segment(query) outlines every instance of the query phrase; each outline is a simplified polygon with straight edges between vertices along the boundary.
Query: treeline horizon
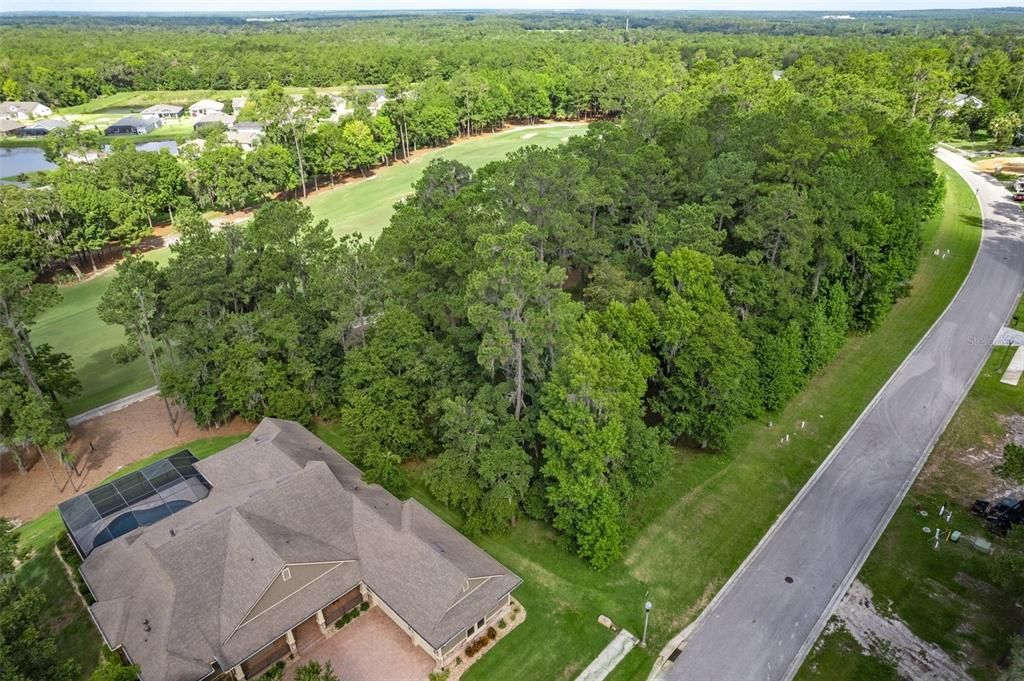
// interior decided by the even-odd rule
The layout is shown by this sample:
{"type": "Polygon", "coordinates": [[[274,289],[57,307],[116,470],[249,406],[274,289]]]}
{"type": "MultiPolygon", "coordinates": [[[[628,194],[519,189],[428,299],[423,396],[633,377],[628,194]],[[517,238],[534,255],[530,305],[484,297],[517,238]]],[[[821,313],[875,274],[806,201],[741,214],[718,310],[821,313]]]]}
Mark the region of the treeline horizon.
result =
{"type": "Polygon", "coordinates": [[[755,56],[783,69],[802,57],[832,63],[853,55],[932,49],[944,50],[956,84],[970,85],[969,67],[986,52],[999,47],[1020,67],[1020,11],[988,10],[978,13],[964,12],[955,20],[929,19],[926,11],[915,21],[824,21],[812,17],[788,22],[713,14],[675,20],[650,13],[577,14],[435,13],[257,22],[235,19],[209,22],[210,15],[129,20],[57,17],[52,21],[3,21],[0,25],[0,95],[7,99],[36,99],[58,107],[74,106],[100,95],[133,90],[262,89],[275,82],[287,86],[306,87],[388,83],[398,77],[417,82],[434,76],[446,80],[464,69],[523,69],[555,75],[568,68],[599,74],[621,62],[646,63],[673,62],[692,68],[697,55],[724,63],[755,56]]]}

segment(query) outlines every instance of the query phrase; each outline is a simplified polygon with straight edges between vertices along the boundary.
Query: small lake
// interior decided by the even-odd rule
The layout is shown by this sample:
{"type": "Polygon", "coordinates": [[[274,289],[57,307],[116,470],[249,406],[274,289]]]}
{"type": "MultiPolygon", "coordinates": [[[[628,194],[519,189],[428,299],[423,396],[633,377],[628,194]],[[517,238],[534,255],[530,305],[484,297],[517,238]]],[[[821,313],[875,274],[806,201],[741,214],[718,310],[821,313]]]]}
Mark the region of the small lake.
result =
{"type": "MultiPolygon", "coordinates": [[[[47,161],[44,157],[43,150],[37,147],[14,147],[12,148],[0,148],[0,178],[7,178],[34,172],[54,169],[56,165],[47,161]]],[[[14,183],[10,180],[0,179],[4,183],[14,183]]]]}
{"type": "MultiPolygon", "coordinates": [[[[10,178],[29,173],[54,169],[56,165],[46,160],[42,147],[22,147],[0,148],[0,184],[19,184],[15,181],[1,178],[10,178]]],[[[158,151],[162,149],[168,149],[171,154],[178,154],[177,144],[173,139],[140,143],[135,146],[139,151],[158,151]]],[[[109,150],[109,144],[105,149],[109,150]]]]}

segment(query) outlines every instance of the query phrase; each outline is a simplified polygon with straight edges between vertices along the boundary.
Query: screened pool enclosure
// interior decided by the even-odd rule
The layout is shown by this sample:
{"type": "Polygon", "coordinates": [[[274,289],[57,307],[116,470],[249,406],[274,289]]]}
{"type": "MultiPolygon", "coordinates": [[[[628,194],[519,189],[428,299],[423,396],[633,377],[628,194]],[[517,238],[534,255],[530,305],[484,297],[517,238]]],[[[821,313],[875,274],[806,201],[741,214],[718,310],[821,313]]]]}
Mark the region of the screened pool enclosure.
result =
{"type": "Polygon", "coordinates": [[[85,557],[98,547],[141,526],[150,525],[208,496],[210,485],[195,468],[196,457],[186,449],[134,472],[127,473],[114,480],[59,504],[58,510],[80,554],[85,557]]]}

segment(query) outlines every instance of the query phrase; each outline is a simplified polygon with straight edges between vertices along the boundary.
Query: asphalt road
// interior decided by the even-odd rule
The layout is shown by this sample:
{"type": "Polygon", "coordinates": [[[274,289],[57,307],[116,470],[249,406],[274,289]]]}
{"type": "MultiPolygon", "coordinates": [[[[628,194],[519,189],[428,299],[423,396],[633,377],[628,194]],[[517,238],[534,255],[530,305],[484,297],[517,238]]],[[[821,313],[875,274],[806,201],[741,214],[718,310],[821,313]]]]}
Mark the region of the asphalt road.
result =
{"type": "Polygon", "coordinates": [[[724,588],[691,628],[677,659],[663,670],[661,678],[671,681],[787,681],[793,678],[838,601],[848,588],[986,360],[993,339],[1009,317],[1024,282],[1024,215],[1001,185],[978,172],[962,157],[941,149],[936,153],[976,188],[982,205],[984,234],[974,266],[957,297],[880,392],[724,588]]]}

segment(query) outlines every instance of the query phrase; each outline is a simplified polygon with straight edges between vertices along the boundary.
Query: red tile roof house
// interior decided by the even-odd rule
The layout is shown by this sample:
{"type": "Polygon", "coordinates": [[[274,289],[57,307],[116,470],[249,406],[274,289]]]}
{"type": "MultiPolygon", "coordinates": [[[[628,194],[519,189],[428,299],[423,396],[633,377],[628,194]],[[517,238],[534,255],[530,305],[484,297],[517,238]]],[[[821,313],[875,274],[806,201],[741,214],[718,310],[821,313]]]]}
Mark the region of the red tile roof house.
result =
{"type": "Polygon", "coordinates": [[[247,439],[199,462],[186,451],[132,474],[61,504],[61,513],[85,559],[80,570],[97,601],[89,609],[107,644],[140,667],[142,681],[193,681],[216,678],[250,679],[296,651],[308,638],[329,635],[334,622],[364,602],[378,607],[434,659],[437,670],[449,665],[476,633],[507,615],[519,578],[415,500],[400,501],[381,487],[364,483],[359,470],[298,423],[266,418],[247,439]],[[86,505],[92,515],[75,514],[86,505]]]}

